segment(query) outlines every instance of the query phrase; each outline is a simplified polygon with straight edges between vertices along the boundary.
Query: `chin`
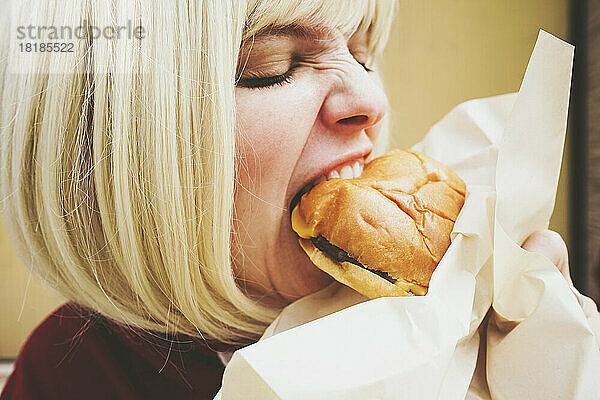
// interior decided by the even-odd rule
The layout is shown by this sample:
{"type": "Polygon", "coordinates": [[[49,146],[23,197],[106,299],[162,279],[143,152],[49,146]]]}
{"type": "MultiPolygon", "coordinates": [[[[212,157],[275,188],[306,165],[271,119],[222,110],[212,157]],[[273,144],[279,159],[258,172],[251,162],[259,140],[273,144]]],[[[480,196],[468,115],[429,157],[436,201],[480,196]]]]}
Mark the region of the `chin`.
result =
{"type": "Polygon", "coordinates": [[[293,260],[297,260],[294,264],[282,259],[282,265],[293,270],[285,276],[289,279],[284,282],[285,286],[277,290],[280,296],[289,302],[293,301],[316,292],[326,287],[335,281],[332,277],[319,269],[311,262],[306,253],[302,251],[296,240],[297,251],[293,260]]]}
{"type": "Polygon", "coordinates": [[[330,275],[317,268],[300,246],[296,233],[292,231],[289,216],[285,215],[281,221],[279,248],[279,253],[275,264],[278,271],[272,271],[272,276],[276,278],[273,282],[278,297],[284,299],[286,303],[290,303],[300,298],[316,292],[330,285],[334,280],[330,275]]]}

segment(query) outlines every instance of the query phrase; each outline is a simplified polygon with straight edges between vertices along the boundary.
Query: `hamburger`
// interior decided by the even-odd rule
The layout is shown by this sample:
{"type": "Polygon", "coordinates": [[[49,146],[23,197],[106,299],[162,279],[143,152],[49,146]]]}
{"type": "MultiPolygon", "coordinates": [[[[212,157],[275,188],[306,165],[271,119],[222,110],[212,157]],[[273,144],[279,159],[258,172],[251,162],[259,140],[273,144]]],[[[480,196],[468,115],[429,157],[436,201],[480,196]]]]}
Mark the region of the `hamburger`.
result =
{"type": "Polygon", "coordinates": [[[423,154],[414,151],[394,149],[366,164],[362,175],[351,179],[334,178],[304,187],[291,202],[291,223],[293,231],[299,236],[299,243],[314,265],[341,283],[350,287],[371,299],[380,297],[426,295],[433,272],[450,244],[450,234],[465,199],[465,185],[458,175],[441,163],[423,154]]]}

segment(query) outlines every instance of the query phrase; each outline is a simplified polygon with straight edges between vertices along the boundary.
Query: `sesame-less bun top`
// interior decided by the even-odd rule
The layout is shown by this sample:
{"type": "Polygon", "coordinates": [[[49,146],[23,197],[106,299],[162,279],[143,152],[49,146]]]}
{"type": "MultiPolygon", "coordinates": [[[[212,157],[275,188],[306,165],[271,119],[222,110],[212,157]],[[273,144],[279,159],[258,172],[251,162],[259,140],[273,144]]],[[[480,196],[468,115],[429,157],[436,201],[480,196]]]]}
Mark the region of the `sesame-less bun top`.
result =
{"type": "MultiPolygon", "coordinates": [[[[366,165],[361,176],[353,179],[331,179],[320,183],[302,197],[292,216],[292,227],[301,238],[301,245],[316,265],[344,283],[349,284],[338,276],[348,274],[344,265],[358,264],[353,261],[349,263],[323,256],[323,245],[318,242],[325,242],[329,253],[333,245],[346,252],[349,257],[361,264],[358,268],[363,276],[381,281],[385,277],[387,285],[402,283],[414,284],[427,288],[432,274],[450,244],[450,235],[465,198],[465,184],[451,169],[421,153],[395,149],[377,158],[366,165]],[[321,268],[324,258],[328,258],[329,268],[321,268]],[[320,253],[320,258],[313,257],[312,252],[320,253]],[[387,274],[377,274],[372,271],[381,271],[387,274]],[[336,269],[336,273],[330,273],[332,268],[336,269]]],[[[355,285],[348,284],[364,294],[360,282],[355,285]]],[[[368,297],[379,297],[372,294],[374,286],[370,284],[371,288],[368,297]]]]}

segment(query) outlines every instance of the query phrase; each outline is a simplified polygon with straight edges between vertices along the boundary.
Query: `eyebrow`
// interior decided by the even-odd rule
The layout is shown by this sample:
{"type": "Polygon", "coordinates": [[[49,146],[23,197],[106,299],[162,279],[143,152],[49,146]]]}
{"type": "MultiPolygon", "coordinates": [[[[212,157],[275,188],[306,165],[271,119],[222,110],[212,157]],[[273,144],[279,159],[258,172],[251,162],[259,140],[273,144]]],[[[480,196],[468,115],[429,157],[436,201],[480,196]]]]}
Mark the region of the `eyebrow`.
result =
{"type": "Polygon", "coordinates": [[[326,37],[332,34],[334,30],[328,27],[322,26],[310,26],[293,23],[292,24],[282,25],[270,25],[259,30],[254,36],[255,39],[270,35],[277,35],[286,36],[299,39],[308,40],[316,39],[326,37]]]}

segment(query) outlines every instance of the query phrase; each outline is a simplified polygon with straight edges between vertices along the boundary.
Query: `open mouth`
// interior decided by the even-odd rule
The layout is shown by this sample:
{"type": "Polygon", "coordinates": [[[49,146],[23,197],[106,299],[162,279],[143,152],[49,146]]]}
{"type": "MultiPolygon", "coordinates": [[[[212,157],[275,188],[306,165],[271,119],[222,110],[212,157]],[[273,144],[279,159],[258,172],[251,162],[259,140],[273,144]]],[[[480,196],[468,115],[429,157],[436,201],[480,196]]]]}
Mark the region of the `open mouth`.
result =
{"type": "MultiPolygon", "coordinates": [[[[349,262],[377,275],[393,284],[398,281],[387,273],[382,271],[377,270],[366,267],[344,250],[332,244],[323,236],[319,235],[310,239],[314,246],[321,251],[331,259],[336,262],[349,262]]],[[[333,170],[326,175],[328,176],[322,176],[307,184],[301,189],[296,194],[291,200],[289,210],[291,216],[294,209],[301,200],[302,196],[312,190],[315,186],[324,181],[335,178],[350,179],[359,177],[362,173],[364,168],[364,158],[359,161],[356,161],[352,164],[341,167],[337,170],[333,170]]]]}
{"type": "Polygon", "coordinates": [[[344,164],[326,174],[321,176],[305,185],[291,200],[289,209],[290,215],[295,207],[299,202],[304,194],[308,193],[310,191],[319,183],[335,178],[350,179],[359,177],[362,173],[364,168],[364,157],[344,164]]]}

